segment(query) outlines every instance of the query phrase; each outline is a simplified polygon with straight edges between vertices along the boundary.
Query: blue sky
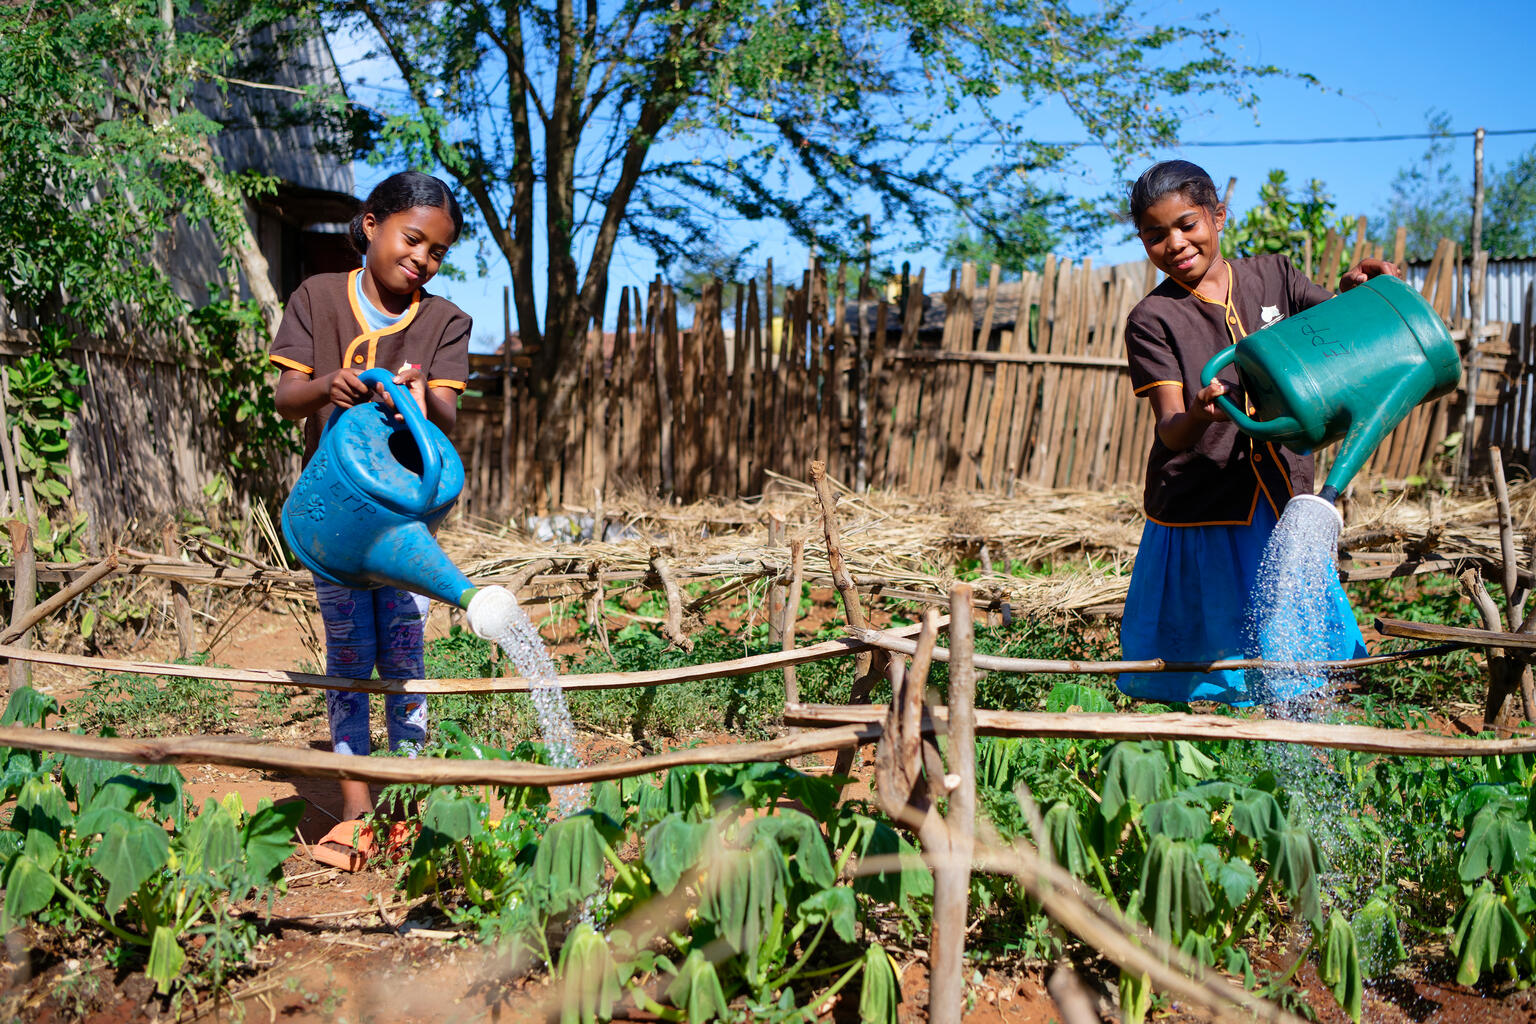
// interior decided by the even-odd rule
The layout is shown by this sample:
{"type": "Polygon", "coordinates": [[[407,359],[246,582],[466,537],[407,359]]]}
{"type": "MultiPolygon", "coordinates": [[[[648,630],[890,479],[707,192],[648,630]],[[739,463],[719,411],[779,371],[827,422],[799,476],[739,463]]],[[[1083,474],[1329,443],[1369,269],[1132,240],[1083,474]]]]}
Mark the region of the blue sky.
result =
{"type": "MultiPolygon", "coordinates": [[[[1322,178],[1342,214],[1376,216],[1386,204],[1394,174],[1423,155],[1427,140],[1333,144],[1277,145],[1272,140],[1424,133],[1432,109],[1449,115],[1452,131],[1536,129],[1536,109],[1527,74],[1536,49],[1536,4],[1529,0],[1468,0],[1452,5],[1413,0],[1389,4],[1302,0],[1280,3],[1245,0],[1213,7],[1197,2],[1155,2],[1146,8],[1148,21],[1180,21],[1210,9],[1240,36],[1244,60],[1316,75],[1323,88],[1272,78],[1260,84],[1261,104],[1255,113],[1219,103],[1184,125],[1182,146],[1152,154],[1148,161],[1178,156],[1202,164],[1221,187],[1235,175],[1234,214],[1250,207],[1270,169],[1285,169],[1293,183],[1322,178]],[[1199,146],[1200,142],[1253,142],[1266,144],[1229,147],[1199,146]]],[[[460,253],[466,281],[437,280],[434,287],[475,316],[475,349],[493,349],[500,339],[505,265],[492,250],[486,278],[477,277],[471,252],[460,253]]],[[[803,248],[778,243],[779,231],[772,226],[722,222],[722,235],[760,241],[753,263],[772,255],[778,268],[802,268],[808,255],[803,248]]],[[[613,261],[611,295],[622,284],[648,281],[656,269],[644,250],[627,245],[613,261]]],[[[1068,180],[1085,194],[1100,194],[1120,183],[1105,160],[1085,150],[1083,165],[1068,180]]],[[[1536,133],[1488,138],[1484,162],[1490,169],[1506,165],[1536,145],[1536,133]]],[[[1034,137],[1058,139],[1080,137],[1063,114],[1048,108],[1029,114],[1034,137]]],[[[1090,251],[1097,263],[1141,258],[1140,244],[1112,233],[1090,251]]],[[[905,247],[914,266],[928,266],[930,280],[942,265],[941,250],[913,242],[905,247]]],[[[1453,139],[1453,165],[1465,183],[1472,181],[1473,139],[1453,139]]],[[[356,166],[360,195],[393,169],[356,166]]],[[[348,77],[347,43],[332,40],[348,77]]],[[[383,84],[376,66],[371,81],[383,84]]],[[[353,90],[366,103],[367,90],[353,90]]]]}

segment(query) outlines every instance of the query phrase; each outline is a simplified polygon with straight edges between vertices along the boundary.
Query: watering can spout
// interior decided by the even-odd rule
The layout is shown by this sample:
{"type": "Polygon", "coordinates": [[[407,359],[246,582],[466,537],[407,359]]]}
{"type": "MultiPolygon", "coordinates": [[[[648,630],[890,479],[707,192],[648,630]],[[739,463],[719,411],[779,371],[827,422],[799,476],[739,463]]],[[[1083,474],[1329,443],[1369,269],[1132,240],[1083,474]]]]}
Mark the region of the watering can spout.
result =
{"type": "Polygon", "coordinates": [[[446,555],[423,522],[403,524],[376,539],[364,554],[357,575],[372,583],[392,586],[422,594],[457,607],[466,607],[476,588],[446,555]]]}
{"type": "Polygon", "coordinates": [[[1354,477],[1365,465],[1377,448],[1396,427],[1402,418],[1402,411],[1411,408],[1424,398],[1422,383],[1410,376],[1402,378],[1383,393],[1379,405],[1353,420],[1339,445],[1325,482],[1324,495],[1331,490],[1334,496],[1345,491],[1354,477]]]}

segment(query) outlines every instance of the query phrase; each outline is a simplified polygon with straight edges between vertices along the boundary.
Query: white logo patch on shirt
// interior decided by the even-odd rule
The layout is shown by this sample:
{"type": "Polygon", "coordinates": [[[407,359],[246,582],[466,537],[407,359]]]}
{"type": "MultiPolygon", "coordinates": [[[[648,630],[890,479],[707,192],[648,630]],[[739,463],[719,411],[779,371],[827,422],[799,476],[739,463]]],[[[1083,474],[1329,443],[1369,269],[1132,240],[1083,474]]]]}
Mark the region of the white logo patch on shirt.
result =
{"type": "Polygon", "coordinates": [[[1276,322],[1284,318],[1276,305],[1261,306],[1261,318],[1264,325],[1267,326],[1276,322]]]}

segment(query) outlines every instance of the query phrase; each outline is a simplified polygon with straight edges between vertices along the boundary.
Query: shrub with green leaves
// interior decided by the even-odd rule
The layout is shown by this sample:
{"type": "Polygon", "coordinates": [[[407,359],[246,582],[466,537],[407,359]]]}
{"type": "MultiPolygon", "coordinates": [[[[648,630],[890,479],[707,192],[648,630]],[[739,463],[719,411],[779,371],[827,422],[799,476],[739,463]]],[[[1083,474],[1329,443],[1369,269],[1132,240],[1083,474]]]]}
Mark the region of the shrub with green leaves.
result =
{"type": "Polygon", "coordinates": [[[85,693],[68,704],[68,714],[82,727],[91,732],[110,731],[126,735],[162,735],[170,733],[213,733],[225,731],[237,721],[232,688],[228,682],[184,677],[153,678],[130,673],[113,673],[94,679],[85,693]]]}
{"type": "MultiPolygon", "coordinates": [[[[246,815],[237,798],[209,802],[196,815],[187,805],[180,773],[167,766],[137,768],[82,757],[0,748],[0,801],[15,801],[8,827],[0,830],[0,883],[5,891],[0,927],[8,931],[31,922],[35,928],[94,933],[155,982],[158,993],[182,996],[208,984],[218,987],[247,963],[257,938],[256,922],[230,913],[233,907],[251,896],[269,896],[282,877],[281,865],[291,852],[293,832],[304,806],[296,801],[279,807],[264,799],[254,813],[246,815]]],[[[43,725],[56,706],[36,692],[25,688],[14,694],[0,725],[43,725]]]]}
{"type": "MultiPolygon", "coordinates": [[[[1006,834],[1025,829],[1014,788],[1025,784],[1041,803],[1044,834],[1034,837],[1069,871],[1084,880],[1120,910],[1201,963],[1222,968],[1252,986],[1258,982],[1247,943],[1261,942],[1293,917],[1309,925],[1326,964],[1339,961],[1334,992],[1357,1020],[1362,981],[1352,923],[1345,915],[1329,915],[1321,882],[1325,859],[1311,831],[1291,821],[1284,806],[1289,798],[1273,773],[1263,772],[1239,782],[1222,779],[1220,764],[1199,745],[1181,741],[1120,742],[986,738],[978,741],[977,776],[981,802],[1006,834]]],[[[1047,711],[1108,712],[1114,707],[1094,686],[1059,682],[1044,702],[1047,711]]],[[[1128,1021],[1139,1021],[1151,1007],[1151,993],[1141,975],[1121,977],[1122,1007],[1128,1021]]]]}
{"type": "MultiPolygon", "coordinates": [[[[535,960],[550,970],[562,994],[562,1021],[606,1021],[624,999],[667,1020],[802,1020],[819,1005],[857,980],[861,1020],[894,1023],[901,990],[889,954],[874,938],[879,916],[892,910],[917,921],[931,895],[931,879],[913,847],[880,818],[851,805],[837,806],[835,783],[774,764],[683,766],[663,775],[594,785],[589,810],[552,823],[545,820],[547,792],[513,787],[497,791],[507,811],[495,821],[484,791],[475,788],[391,789],[385,799],[423,799],[422,830],[405,864],[401,882],[410,896],[430,893],[451,920],[471,926],[520,964],[535,960]],[[875,871],[848,879],[852,866],[867,859],[875,871]]],[[[429,754],[503,759],[513,755],[487,748],[458,735],[429,754]]],[[[541,753],[526,747],[513,753],[523,760],[541,753]]]]}

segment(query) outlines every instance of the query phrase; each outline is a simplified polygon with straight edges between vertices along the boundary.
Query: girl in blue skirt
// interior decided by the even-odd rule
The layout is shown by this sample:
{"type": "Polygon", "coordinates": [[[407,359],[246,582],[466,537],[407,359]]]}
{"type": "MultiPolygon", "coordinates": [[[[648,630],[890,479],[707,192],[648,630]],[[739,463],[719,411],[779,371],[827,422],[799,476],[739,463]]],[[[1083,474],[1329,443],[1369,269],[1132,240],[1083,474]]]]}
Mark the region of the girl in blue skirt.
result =
{"type": "MultiPolygon", "coordinates": [[[[1152,404],[1157,426],[1148,462],[1144,504],[1147,521],[1134,567],[1121,632],[1123,658],[1200,662],[1252,656],[1249,625],[1252,590],[1267,540],[1291,495],[1313,493],[1313,459],[1277,445],[1257,441],[1238,431],[1214,400],[1220,393],[1244,404],[1243,389],[1232,367],[1203,389],[1199,373],[1212,356],[1251,332],[1333,297],[1293,268],[1284,254],[1226,261],[1218,250],[1226,215],[1210,176],[1188,161],[1166,161],[1147,170],[1130,190],[1130,213],[1149,259],[1167,276],[1127,317],[1126,339],[1132,388],[1152,404]]],[[[1238,669],[1209,672],[1125,673],[1116,681],[1127,695],[1165,701],[1213,700],[1239,706],[1266,700],[1238,669]]],[[[1328,660],[1363,655],[1362,637],[1336,579],[1325,629],[1328,660]]],[[[1342,275],[1341,291],[1396,267],[1381,260],[1365,260],[1342,275]]],[[[1307,677],[1314,688],[1325,680],[1307,677]]]]}

